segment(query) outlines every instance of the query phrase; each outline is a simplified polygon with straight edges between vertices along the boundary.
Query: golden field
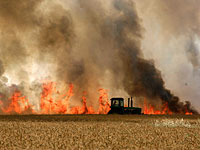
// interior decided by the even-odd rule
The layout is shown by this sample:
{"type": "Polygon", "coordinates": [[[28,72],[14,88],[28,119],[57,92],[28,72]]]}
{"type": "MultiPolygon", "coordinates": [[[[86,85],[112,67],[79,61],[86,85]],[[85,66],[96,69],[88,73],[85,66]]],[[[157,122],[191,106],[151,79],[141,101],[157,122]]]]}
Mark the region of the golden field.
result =
{"type": "Polygon", "coordinates": [[[5,115],[0,115],[0,149],[10,150],[11,149],[39,149],[43,150],[48,149],[92,149],[90,150],[99,149],[145,149],[178,149],[176,150],[185,149],[200,149],[200,116],[197,115],[193,116],[171,115],[173,116],[145,115],[136,116],[134,115],[20,115],[22,116],[13,115],[9,116],[5,115]]]}

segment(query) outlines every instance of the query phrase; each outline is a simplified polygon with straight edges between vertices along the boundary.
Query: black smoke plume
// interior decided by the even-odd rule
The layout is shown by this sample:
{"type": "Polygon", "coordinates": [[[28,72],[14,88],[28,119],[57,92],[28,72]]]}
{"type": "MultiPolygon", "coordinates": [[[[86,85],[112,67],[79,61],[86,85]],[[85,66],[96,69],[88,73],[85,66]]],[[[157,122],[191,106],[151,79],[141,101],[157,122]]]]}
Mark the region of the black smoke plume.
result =
{"type": "Polygon", "coordinates": [[[154,99],[160,98],[163,102],[167,102],[170,110],[176,113],[184,113],[187,111],[194,113],[198,113],[190,107],[190,103],[188,102],[185,104],[181,102],[178,97],[173,95],[169,90],[165,88],[163,79],[160,71],[156,69],[154,63],[151,61],[146,60],[142,58],[142,51],[140,47],[140,42],[142,35],[140,24],[140,21],[135,11],[133,11],[134,5],[130,2],[115,1],[115,6],[118,11],[123,14],[120,18],[116,20],[116,37],[117,47],[119,47],[119,54],[124,63],[123,71],[125,74],[123,81],[125,89],[130,95],[135,95],[144,96],[149,98],[154,99]]]}

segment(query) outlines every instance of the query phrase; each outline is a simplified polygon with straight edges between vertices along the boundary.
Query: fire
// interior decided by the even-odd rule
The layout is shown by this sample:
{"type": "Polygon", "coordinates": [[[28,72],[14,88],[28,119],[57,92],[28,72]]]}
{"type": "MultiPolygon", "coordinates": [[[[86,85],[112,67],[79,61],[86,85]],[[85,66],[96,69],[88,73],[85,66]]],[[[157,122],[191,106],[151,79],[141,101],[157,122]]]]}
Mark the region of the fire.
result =
{"type": "MultiPolygon", "coordinates": [[[[9,101],[9,105],[4,104],[4,103],[1,99],[1,94],[0,97],[0,107],[2,112],[6,114],[106,114],[109,112],[110,108],[109,100],[108,95],[108,91],[102,88],[98,89],[99,95],[98,101],[99,105],[99,106],[96,112],[93,106],[88,106],[87,101],[87,92],[85,91],[83,92],[82,99],[82,105],[80,106],[70,106],[70,103],[74,94],[74,85],[72,84],[69,85],[68,89],[64,89],[62,93],[57,90],[57,83],[53,82],[50,82],[44,81],[41,86],[42,90],[40,97],[40,110],[36,111],[34,106],[30,104],[28,98],[25,96],[19,91],[15,91],[12,95],[8,100],[9,101]]],[[[162,114],[160,115],[169,114],[169,115],[174,114],[170,110],[168,106],[168,103],[163,104],[161,110],[157,110],[155,107],[150,104],[147,104],[147,102],[145,99],[143,109],[144,114],[162,114]]],[[[188,115],[192,115],[192,113],[187,110],[187,108],[184,109],[186,110],[182,114],[188,115]]]]}
{"type": "Polygon", "coordinates": [[[51,83],[43,83],[42,87],[41,102],[40,106],[42,115],[43,114],[52,114],[56,113],[61,114],[66,114],[69,107],[69,100],[73,95],[73,87],[72,83],[69,87],[69,90],[67,91],[63,94],[59,95],[58,99],[57,99],[53,97],[55,93],[59,93],[56,89],[56,84],[53,82],[49,82],[51,83]]]}
{"type": "Polygon", "coordinates": [[[3,113],[8,114],[22,114],[26,113],[37,114],[107,114],[110,109],[110,105],[108,101],[108,91],[104,89],[100,89],[98,90],[99,94],[99,107],[97,111],[94,110],[93,106],[87,106],[87,97],[86,99],[87,93],[83,91],[82,102],[82,106],[79,106],[71,107],[69,103],[74,94],[73,89],[74,88],[73,84],[70,84],[68,90],[66,90],[62,93],[59,92],[56,87],[57,84],[54,82],[44,82],[42,85],[42,90],[40,98],[40,111],[34,111],[34,106],[31,105],[26,97],[22,95],[20,91],[15,91],[11,97],[9,99],[9,105],[7,106],[4,105],[3,101],[0,101],[0,106],[3,113]]]}
{"type": "Polygon", "coordinates": [[[84,96],[82,98],[82,107],[72,107],[71,112],[71,114],[107,114],[110,109],[110,105],[108,101],[109,101],[108,98],[107,90],[103,89],[100,89],[98,90],[100,95],[99,98],[99,107],[97,112],[95,112],[92,106],[88,107],[86,101],[86,92],[84,92],[84,96]]]}
{"type": "Polygon", "coordinates": [[[162,108],[162,110],[156,110],[151,104],[147,104],[146,100],[145,102],[144,100],[144,108],[143,106],[144,110],[144,114],[171,114],[173,113],[169,110],[168,105],[168,103],[165,103],[162,108]]]}
{"type": "MultiPolygon", "coordinates": [[[[167,115],[171,115],[173,114],[172,110],[171,112],[168,106],[168,104],[166,101],[165,105],[164,103],[161,110],[156,110],[155,107],[150,104],[147,104],[146,100],[145,99],[143,108],[144,110],[144,114],[152,114],[156,115],[157,114],[162,115],[169,114],[167,115]]],[[[184,111],[183,114],[187,115],[191,115],[193,114],[186,109],[185,113],[184,111]]]]}
{"type": "Polygon", "coordinates": [[[99,99],[99,108],[98,113],[101,114],[107,114],[108,113],[110,109],[110,105],[108,101],[109,101],[108,96],[107,92],[108,94],[107,90],[103,89],[99,89],[100,96],[99,99]]]}
{"type": "Polygon", "coordinates": [[[72,107],[70,114],[95,114],[95,112],[93,108],[93,107],[90,106],[89,108],[87,105],[86,99],[85,95],[86,97],[86,92],[83,92],[82,103],[82,107],[76,106],[77,107],[72,107]]]}
{"type": "MultiPolygon", "coordinates": [[[[8,113],[15,113],[20,114],[28,111],[29,110],[32,112],[30,113],[34,113],[33,108],[32,110],[33,106],[29,104],[28,99],[27,100],[25,96],[21,96],[23,95],[18,91],[16,91],[9,100],[11,101],[10,105],[8,107],[4,108],[2,108],[3,112],[8,113]]],[[[0,105],[2,106],[4,104],[0,105]]],[[[2,101],[0,102],[2,103],[2,101]]]]}

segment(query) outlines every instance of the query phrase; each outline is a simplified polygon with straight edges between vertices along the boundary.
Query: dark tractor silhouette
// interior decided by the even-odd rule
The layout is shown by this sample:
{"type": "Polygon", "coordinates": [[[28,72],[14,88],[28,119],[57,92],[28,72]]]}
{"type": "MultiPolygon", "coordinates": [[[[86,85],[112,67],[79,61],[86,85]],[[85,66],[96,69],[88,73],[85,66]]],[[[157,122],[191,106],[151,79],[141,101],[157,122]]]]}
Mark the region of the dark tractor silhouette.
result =
{"type": "Polygon", "coordinates": [[[124,107],[124,99],[122,98],[112,98],[111,101],[111,107],[110,105],[111,110],[107,113],[110,114],[141,114],[142,109],[138,107],[133,107],[133,101],[131,96],[131,100],[129,97],[128,100],[128,107],[124,107]],[[131,106],[130,104],[131,101],[131,106]]]}

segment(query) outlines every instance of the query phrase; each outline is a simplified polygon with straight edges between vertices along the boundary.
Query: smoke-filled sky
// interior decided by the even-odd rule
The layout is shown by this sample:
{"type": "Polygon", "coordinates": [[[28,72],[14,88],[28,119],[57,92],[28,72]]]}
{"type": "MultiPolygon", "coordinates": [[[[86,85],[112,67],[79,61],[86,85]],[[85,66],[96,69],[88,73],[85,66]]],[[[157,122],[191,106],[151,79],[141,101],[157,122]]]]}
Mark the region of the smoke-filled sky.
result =
{"type": "Polygon", "coordinates": [[[1,86],[0,93],[6,98],[13,84],[22,90],[31,100],[34,105],[40,103],[36,99],[40,92],[38,85],[42,80],[46,79],[58,82],[63,86],[73,83],[75,87],[75,92],[74,101],[78,102],[83,91],[87,91],[87,97],[91,104],[96,104],[97,94],[98,88],[103,88],[108,89],[110,97],[115,96],[127,97],[128,96],[143,96],[153,102],[157,101],[168,102],[170,109],[174,112],[179,112],[183,111],[184,104],[180,103],[182,101],[190,101],[197,110],[200,110],[199,94],[200,84],[200,62],[199,58],[200,42],[200,1],[194,0],[129,0],[59,0],[52,1],[44,0],[31,0],[27,1],[23,0],[0,0],[0,66],[1,86]]]}
{"type": "Polygon", "coordinates": [[[149,0],[140,1],[138,0],[136,3],[138,7],[137,8],[139,15],[143,21],[142,25],[145,29],[144,37],[142,41],[142,45],[143,53],[147,59],[153,59],[157,68],[162,71],[162,76],[165,82],[166,87],[168,88],[181,98],[183,100],[187,100],[191,101],[194,106],[200,111],[200,100],[199,102],[200,94],[200,57],[199,53],[200,49],[200,1],[196,0],[166,0],[168,1],[157,0],[147,1],[149,0]]]}

